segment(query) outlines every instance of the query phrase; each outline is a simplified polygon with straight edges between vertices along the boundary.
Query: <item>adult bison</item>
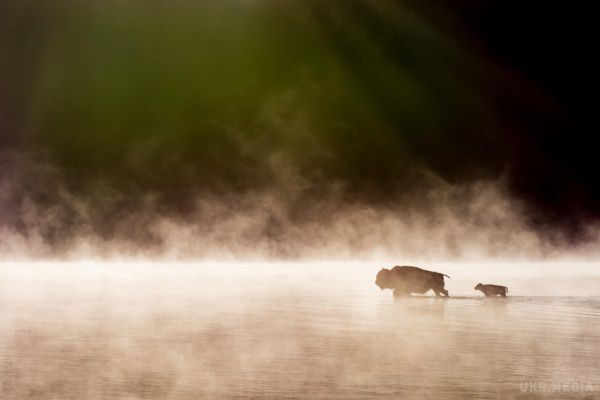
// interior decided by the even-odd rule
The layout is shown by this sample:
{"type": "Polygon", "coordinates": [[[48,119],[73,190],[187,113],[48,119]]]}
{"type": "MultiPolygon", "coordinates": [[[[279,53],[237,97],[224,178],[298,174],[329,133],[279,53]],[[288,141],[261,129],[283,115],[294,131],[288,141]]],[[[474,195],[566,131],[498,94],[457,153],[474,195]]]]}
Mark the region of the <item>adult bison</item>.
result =
{"type": "Polygon", "coordinates": [[[444,276],[450,277],[440,273],[426,270],[412,266],[395,266],[390,270],[383,268],[378,272],[375,284],[381,289],[393,289],[393,293],[394,297],[401,296],[407,296],[413,293],[423,294],[432,289],[436,296],[444,295],[449,298],[449,293],[445,289],[444,276]]]}

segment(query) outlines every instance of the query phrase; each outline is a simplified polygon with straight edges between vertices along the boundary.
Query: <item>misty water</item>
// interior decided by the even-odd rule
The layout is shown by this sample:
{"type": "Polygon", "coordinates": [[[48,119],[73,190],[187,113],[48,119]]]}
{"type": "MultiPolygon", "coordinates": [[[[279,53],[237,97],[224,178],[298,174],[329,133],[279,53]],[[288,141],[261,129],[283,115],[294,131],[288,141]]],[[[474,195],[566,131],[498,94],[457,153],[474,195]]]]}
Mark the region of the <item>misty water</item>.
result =
{"type": "Polygon", "coordinates": [[[446,286],[452,298],[446,299],[424,296],[394,300],[390,291],[380,291],[374,284],[374,276],[381,266],[373,263],[164,263],[8,263],[0,264],[0,399],[144,399],[258,398],[363,399],[373,398],[418,399],[596,398],[600,397],[600,274],[596,265],[567,263],[441,264],[421,265],[451,275],[446,286]],[[477,282],[503,284],[509,287],[509,299],[485,299],[472,289],[477,282]]]}

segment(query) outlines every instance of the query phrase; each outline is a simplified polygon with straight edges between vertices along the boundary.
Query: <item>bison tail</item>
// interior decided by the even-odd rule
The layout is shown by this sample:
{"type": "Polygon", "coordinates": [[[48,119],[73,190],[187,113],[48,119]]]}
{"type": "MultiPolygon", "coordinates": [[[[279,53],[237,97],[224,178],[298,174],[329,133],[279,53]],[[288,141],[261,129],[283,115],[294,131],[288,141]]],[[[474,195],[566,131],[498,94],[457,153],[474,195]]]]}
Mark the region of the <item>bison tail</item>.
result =
{"type": "Polygon", "coordinates": [[[445,274],[441,274],[444,276],[448,277],[450,280],[450,276],[449,276],[445,274]]]}
{"type": "Polygon", "coordinates": [[[506,287],[504,287],[505,294],[508,293],[508,288],[506,287]]]}

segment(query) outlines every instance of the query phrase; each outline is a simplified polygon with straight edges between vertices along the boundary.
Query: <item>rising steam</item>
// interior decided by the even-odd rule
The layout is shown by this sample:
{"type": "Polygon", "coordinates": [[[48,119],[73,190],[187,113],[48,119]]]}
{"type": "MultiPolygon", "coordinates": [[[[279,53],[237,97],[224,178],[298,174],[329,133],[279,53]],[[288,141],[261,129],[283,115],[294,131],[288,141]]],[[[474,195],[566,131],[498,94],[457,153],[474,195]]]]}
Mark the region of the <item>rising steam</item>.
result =
{"type": "Polygon", "coordinates": [[[502,181],[483,180],[467,184],[449,184],[431,173],[422,172],[419,189],[388,202],[375,204],[353,199],[345,195],[343,185],[333,185],[316,195],[310,192],[310,184],[294,168],[273,157],[271,166],[281,181],[272,188],[240,194],[231,193],[199,195],[188,207],[185,215],[177,215],[162,205],[160,196],[149,193],[133,202],[107,182],[95,182],[85,196],[72,193],[58,169],[33,162],[15,153],[4,156],[5,172],[0,182],[2,219],[0,249],[3,258],[136,258],[249,260],[274,259],[320,259],[324,260],[383,259],[447,260],[454,259],[541,259],[561,257],[566,254],[584,258],[592,254],[594,231],[590,229],[589,240],[576,246],[566,240],[559,231],[540,233],[529,226],[525,214],[526,208],[508,193],[502,181]]]}

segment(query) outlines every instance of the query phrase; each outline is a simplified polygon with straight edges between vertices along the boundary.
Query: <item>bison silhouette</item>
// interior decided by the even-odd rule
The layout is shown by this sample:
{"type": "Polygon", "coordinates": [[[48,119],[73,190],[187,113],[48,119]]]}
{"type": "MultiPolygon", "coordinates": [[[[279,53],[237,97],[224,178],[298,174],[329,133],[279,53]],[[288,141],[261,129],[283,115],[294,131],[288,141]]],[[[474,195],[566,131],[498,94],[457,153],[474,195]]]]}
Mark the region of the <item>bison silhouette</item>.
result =
{"type": "Polygon", "coordinates": [[[439,297],[442,293],[445,297],[449,297],[449,293],[445,289],[444,275],[449,278],[449,276],[441,273],[426,270],[412,266],[394,266],[391,270],[383,268],[378,272],[375,283],[380,289],[393,289],[393,297],[408,296],[414,293],[419,294],[423,294],[431,290],[439,297]]]}
{"type": "Polygon", "coordinates": [[[506,297],[506,293],[508,292],[508,288],[504,286],[499,285],[487,284],[478,283],[474,288],[474,290],[480,290],[487,297],[492,297],[497,296],[506,297]]]}

